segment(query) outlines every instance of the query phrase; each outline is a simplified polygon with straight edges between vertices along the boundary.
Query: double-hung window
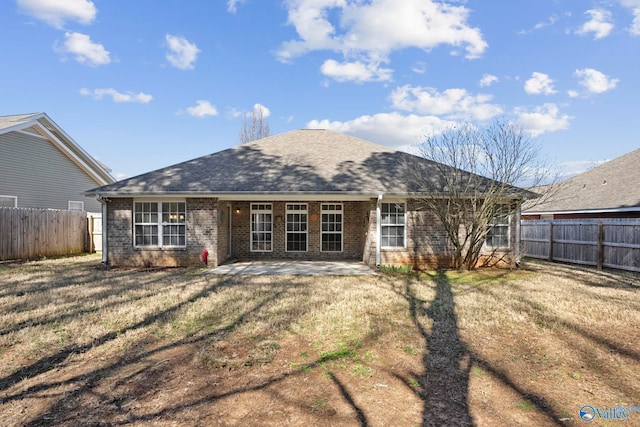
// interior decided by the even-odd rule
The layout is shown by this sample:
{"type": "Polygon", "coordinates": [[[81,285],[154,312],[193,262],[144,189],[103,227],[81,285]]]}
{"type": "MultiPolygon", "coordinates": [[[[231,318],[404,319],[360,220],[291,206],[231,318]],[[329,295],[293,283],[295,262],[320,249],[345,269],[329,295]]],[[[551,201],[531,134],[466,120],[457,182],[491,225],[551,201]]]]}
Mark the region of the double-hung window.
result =
{"type": "Polygon", "coordinates": [[[405,247],[405,228],[406,208],[404,203],[382,203],[381,210],[381,246],[389,248],[401,248],[405,247]]]}
{"type": "Polygon", "coordinates": [[[134,202],[134,242],[137,247],[153,246],[158,247],[186,247],[186,202],[134,202]]]}
{"type": "Polygon", "coordinates": [[[289,252],[303,252],[307,251],[307,243],[308,239],[307,230],[308,228],[307,223],[308,209],[306,204],[287,203],[286,208],[286,250],[289,252]]]}
{"type": "Polygon", "coordinates": [[[508,248],[510,245],[510,221],[509,206],[503,205],[497,209],[490,223],[489,222],[486,238],[486,246],[493,248],[508,248]]]}
{"type": "Polygon", "coordinates": [[[321,252],[342,252],[343,248],[343,205],[335,203],[323,203],[321,206],[321,252]]]}
{"type": "Polygon", "coordinates": [[[273,224],[272,221],[272,205],[268,203],[263,204],[259,203],[251,203],[251,252],[268,252],[272,251],[273,224]]]}

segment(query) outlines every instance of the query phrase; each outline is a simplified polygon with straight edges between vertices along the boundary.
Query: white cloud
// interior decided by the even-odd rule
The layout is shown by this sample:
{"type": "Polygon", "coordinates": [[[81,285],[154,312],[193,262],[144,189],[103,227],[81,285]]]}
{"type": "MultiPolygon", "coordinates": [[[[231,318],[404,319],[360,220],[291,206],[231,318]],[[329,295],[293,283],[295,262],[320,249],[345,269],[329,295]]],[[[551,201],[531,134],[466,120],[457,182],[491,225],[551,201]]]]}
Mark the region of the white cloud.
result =
{"type": "Polygon", "coordinates": [[[560,114],[558,105],[550,103],[536,108],[531,112],[517,109],[516,114],[518,118],[518,122],[522,125],[523,129],[535,137],[545,133],[552,132],[569,128],[571,117],[565,114],[560,114]]]}
{"type": "Polygon", "coordinates": [[[410,112],[432,115],[441,115],[450,118],[457,118],[485,120],[502,113],[502,109],[498,106],[490,103],[492,96],[483,94],[471,95],[465,89],[455,88],[439,92],[434,88],[405,85],[394,89],[390,96],[394,108],[410,112]]]}
{"type": "Polygon", "coordinates": [[[633,14],[634,18],[631,25],[628,29],[631,34],[636,36],[640,36],[640,0],[620,0],[620,4],[624,7],[630,9],[630,12],[633,14]]]}
{"type": "MultiPolygon", "coordinates": [[[[388,62],[389,55],[394,51],[407,48],[430,50],[442,45],[465,50],[467,58],[476,58],[482,55],[487,46],[480,30],[467,24],[469,9],[431,0],[374,0],[367,2],[352,0],[289,0],[286,4],[288,11],[288,22],[295,27],[299,38],[285,42],[277,53],[279,60],[286,61],[311,51],[326,50],[343,53],[345,61],[341,64],[336,61],[325,63],[325,68],[332,67],[336,77],[343,78],[353,72],[352,68],[357,65],[359,70],[356,74],[367,76],[367,70],[378,70],[379,64],[388,62]],[[339,71],[337,65],[343,65],[339,71]]],[[[384,70],[383,79],[392,71],[384,70]]],[[[375,80],[382,76],[374,72],[375,80]]]]}
{"type": "Polygon", "coordinates": [[[494,75],[488,74],[484,74],[482,78],[478,84],[482,87],[486,87],[490,86],[494,83],[499,81],[498,77],[494,75]]]}
{"type": "Polygon", "coordinates": [[[539,94],[550,95],[558,92],[553,88],[553,80],[546,74],[537,72],[533,72],[531,78],[526,81],[524,87],[525,91],[529,94],[539,94]]]}
{"type": "Polygon", "coordinates": [[[422,74],[426,73],[427,69],[427,64],[421,61],[418,61],[410,70],[417,74],[422,74]]]}
{"type": "Polygon", "coordinates": [[[218,112],[215,106],[212,105],[209,101],[205,100],[198,100],[195,106],[190,107],[186,110],[188,114],[194,117],[201,118],[209,117],[218,115],[218,112]]]}
{"type": "Polygon", "coordinates": [[[590,16],[590,20],[585,23],[576,33],[578,34],[585,35],[589,33],[593,33],[596,40],[606,37],[610,34],[613,29],[612,16],[611,12],[605,9],[590,9],[585,12],[585,14],[590,16]]]}
{"type": "Polygon", "coordinates": [[[421,142],[426,134],[438,133],[451,126],[456,122],[446,121],[434,116],[404,115],[396,112],[376,114],[372,116],[365,115],[346,122],[323,120],[313,120],[307,123],[307,128],[318,129],[328,129],[348,134],[383,145],[405,150],[409,147],[421,142]]]}
{"type": "Polygon", "coordinates": [[[45,22],[55,28],[62,29],[67,21],[77,22],[81,24],[91,24],[95,19],[97,13],[97,9],[92,1],[88,0],[17,0],[18,7],[25,13],[45,22]]]}
{"type": "Polygon", "coordinates": [[[639,36],[640,36],[640,7],[633,9],[632,14],[633,12],[634,18],[631,27],[630,26],[629,31],[632,35],[639,36]]]}
{"type": "Polygon", "coordinates": [[[339,63],[333,59],[329,59],[322,64],[321,69],[322,74],[335,80],[341,82],[351,81],[360,83],[374,81],[386,81],[391,80],[392,70],[385,68],[380,68],[379,65],[372,62],[366,64],[359,61],[351,62],[339,63]]]}
{"type": "Polygon", "coordinates": [[[272,114],[271,113],[270,109],[263,105],[259,103],[255,103],[253,107],[253,114],[258,115],[262,114],[262,118],[266,118],[270,116],[272,114]]]}
{"type": "Polygon", "coordinates": [[[73,55],[77,62],[91,66],[96,66],[109,64],[111,62],[110,53],[100,43],[94,43],[88,35],[75,32],[66,32],[63,46],[54,45],[54,49],[60,53],[73,55]]]}
{"type": "Polygon", "coordinates": [[[237,12],[237,5],[245,2],[247,0],[228,0],[227,3],[227,11],[234,14],[237,12]]]}
{"type": "Polygon", "coordinates": [[[153,98],[152,96],[141,92],[137,93],[129,92],[122,93],[112,88],[100,88],[92,90],[84,88],[79,91],[81,95],[90,97],[97,100],[101,100],[106,96],[111,97],[114,102],[119,103],[138,103],[145,104],[150,102],[153,98]]]}
{"type": "Polygon", "coordinates": [[[599,71],[591,68],[577,69],[574,74],[579,80],[580,78],[579,84],[585,88],[589,93],[603,93],[613,89],[617,86],[619,79],[613,79],[599,71]]]}
{"type": "Polygon", "coordinates": [[[166,59],[175,67],[180,69],[187,70],[194,68],[194,64],[200,51],[194,43],[189,42],[186,38],[178,36],[167,34],[165,38],[169,51],[166,55],[166,59]]]}

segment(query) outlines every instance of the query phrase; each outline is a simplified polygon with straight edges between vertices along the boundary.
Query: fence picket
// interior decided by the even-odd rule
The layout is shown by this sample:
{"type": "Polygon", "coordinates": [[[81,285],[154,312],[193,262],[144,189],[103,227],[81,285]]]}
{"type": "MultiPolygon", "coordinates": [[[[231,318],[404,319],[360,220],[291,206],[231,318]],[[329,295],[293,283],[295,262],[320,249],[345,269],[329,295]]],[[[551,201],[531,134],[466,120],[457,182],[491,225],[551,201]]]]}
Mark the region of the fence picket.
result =
{"type": "Polygon", "coordinates": [[[640,271],[640,220],[634,219],[623,220],[584,219],[580,220],[521,220],[521,236],[522,252],[524,256],[587,265],[592,265],[598,268],[606,267],[634,271],[640,271]]]}
{"type": "Polygon", "coordinates": [[[0,261],[7,260],[37,258],[45,256],[51,256],[81,253],[85,251],[85,235],[87,231],[87,213],[79,211],[72,211],[20,208],[0,208],[0,261]]]}

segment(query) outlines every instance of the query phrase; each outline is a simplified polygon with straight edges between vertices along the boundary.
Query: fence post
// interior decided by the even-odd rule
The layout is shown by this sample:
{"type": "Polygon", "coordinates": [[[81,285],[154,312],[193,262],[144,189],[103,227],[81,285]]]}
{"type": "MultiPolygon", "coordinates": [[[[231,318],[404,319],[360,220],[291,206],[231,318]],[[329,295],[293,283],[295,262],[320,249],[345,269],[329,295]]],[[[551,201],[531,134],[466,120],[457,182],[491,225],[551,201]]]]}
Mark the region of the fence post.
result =
{"type": "Polygon", "coordinates": [[[549,261],[553,261],[553,223],[551,220],[549,223],[549,238],[548,255],[548,259],[549,261]]]}
{"type": "Polygon", "coordinates": [[[603,270],[604,252],[604,223],[601,221],[599,221],[598,226],[598,234],[597,257],[597,270],[603,270]]]}

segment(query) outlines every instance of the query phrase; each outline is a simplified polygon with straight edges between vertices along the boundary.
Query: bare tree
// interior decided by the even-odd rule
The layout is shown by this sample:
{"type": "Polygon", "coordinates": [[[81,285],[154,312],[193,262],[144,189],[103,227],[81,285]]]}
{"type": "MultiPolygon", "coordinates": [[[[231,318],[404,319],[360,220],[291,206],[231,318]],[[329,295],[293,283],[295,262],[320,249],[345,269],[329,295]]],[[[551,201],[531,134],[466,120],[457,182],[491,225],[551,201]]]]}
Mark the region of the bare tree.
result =
{"type": "Polygon", "coordinates": [[[512,123],[497,120],[483,129],[466,123],[450,128],[441,133],[428,135],[419,147],[421,157],[431,161],[428,168],[424,168],[424,162],[415,162],[406,169],[418,192],[429,194],[439,193],[434,197],[418,198],[417,203],[434,213],[441,221],[451,245],[454,267],[460,269],[472,269],[478,265],[487,235],[495,224],[517,210],[523,198],[534,197],[533,193],[520,189],[518,185],[531,187],[539,184],[550,177],[550,170],[539,157],[539,149],[534,139],[525,134],[522,128],[512,123]]]}
{"type": "Polygon", "coordinates": [[[244,115],[243,121],[239,136],[241,144],[245,144],[255,140],[256,140],[270,136],[270,129],[268,120],[269,110],[265,107],[259,104],[255,104],[252,112],[244,115]]]}

